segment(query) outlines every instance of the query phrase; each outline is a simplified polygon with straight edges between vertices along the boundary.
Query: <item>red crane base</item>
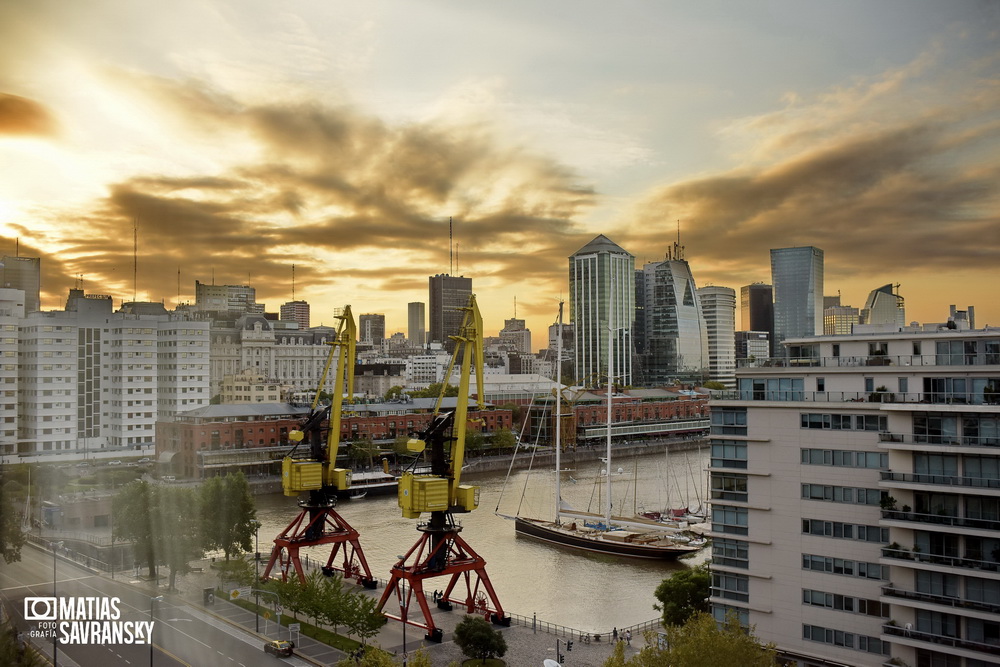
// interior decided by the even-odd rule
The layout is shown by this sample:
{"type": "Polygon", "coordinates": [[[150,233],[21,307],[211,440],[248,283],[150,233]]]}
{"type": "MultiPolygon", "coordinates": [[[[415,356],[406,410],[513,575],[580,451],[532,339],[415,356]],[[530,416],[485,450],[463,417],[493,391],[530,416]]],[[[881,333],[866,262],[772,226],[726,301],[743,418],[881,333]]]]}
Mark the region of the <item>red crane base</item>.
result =
{"type": "Polygon", "coordinates": [[[293,568],[300,582],[304,583],[306,578],[299,556],[299,548],[327,544],[334,545],[323,569],[324,573],[340,572],[345,579],[354,579],[367,588],[375,589],[378,583],[372,576],[359,541],[359,533],[331,507],[314,507],[305,506],[295,519],[273,540],[275,544],[261,580],[268,580],[277,564],[283,581],[288,581],[289,570],[293,568]],[[333,564],[343,546],[343,564],[338,567],[333,564]]]}
{"type": "Polygon", "coordinates": [[[378,604],[378,608],[381,612],[390,596],[395,594],[400,605],[401,615],[384,612],[385,617],[426,629],[426,640],[440,642],[444,634],[434,623],[424,590],[424,580],[446,576],[451,577],[437,603],[439,608],[451,610],[451,603],[463,605],[468,614],[480,614],[487,620],[499,625],[510,626],[510,618],[505,616],[485,569],[486,563],[458,534],[459,529],[440,532],[425,532],[414,546],[391,569],[392,576],[378,604]],[[409,620],[406,616],[410,601],[415,598],[423,615],[424,622],[409,620]],[[461,577],[465,585],[465,598],[452,596],[461,577]],[[406,562],[413,555],[416,563],[407,567],[406,562]],[[399,584],[404,581],[410,584],[408,588],[399,584]],[[427,546],[436,542],[437,547],[427,546]]]}

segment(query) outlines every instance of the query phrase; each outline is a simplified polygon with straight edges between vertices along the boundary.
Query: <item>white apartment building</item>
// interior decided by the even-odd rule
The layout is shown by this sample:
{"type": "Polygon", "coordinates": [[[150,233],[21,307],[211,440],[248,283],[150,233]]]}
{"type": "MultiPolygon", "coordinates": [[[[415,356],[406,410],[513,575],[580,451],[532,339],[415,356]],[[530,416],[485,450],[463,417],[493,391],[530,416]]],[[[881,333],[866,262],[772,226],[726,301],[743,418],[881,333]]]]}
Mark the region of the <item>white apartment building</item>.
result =
{"type": "Polygon", "coordinates": [[[183,319],[172,319],[161,323],[157,331],[157,352],[159,420],[172,421],[178,413],[208,405],[210,401],[210,323],[206,321],[195,321],[183,319]]]}
{"type": "Polygon", "coordinates": [[[1000,329],[851,334],[786,340],[787,357],[741,361],[736,390],[712,401],[711,472],[713,558],[711,604],[717,619],[731,611],[799,665],[909,665],[913,667],[982,667],[1000,662],[1000,329]]]}
{"type": "Polygon", "coordinates": [[[18,415],[19,322],[23,318],[25,309],[25,294],[21,289],[0,288],[0,456],[13,454],[17,451],[18,415]]]}

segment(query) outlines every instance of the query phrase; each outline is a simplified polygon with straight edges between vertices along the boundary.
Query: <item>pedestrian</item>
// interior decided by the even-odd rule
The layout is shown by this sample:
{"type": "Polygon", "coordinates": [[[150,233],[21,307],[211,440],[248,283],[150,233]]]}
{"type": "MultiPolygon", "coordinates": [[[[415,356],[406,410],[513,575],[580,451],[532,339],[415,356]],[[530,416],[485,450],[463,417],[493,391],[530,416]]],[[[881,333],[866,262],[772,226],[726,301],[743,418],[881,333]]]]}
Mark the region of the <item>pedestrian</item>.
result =
{"type": "Polygon", "coordinates": [[[630,629],[625,630],[625,635],[627,643],[630,647],[631,642],[632,634],[630,629]]]}
{"type": "Polygon", "coordinates": [[[619,638],[617,627],[613,627],[613,640],[614,642],[618,642],[619,638]]]}

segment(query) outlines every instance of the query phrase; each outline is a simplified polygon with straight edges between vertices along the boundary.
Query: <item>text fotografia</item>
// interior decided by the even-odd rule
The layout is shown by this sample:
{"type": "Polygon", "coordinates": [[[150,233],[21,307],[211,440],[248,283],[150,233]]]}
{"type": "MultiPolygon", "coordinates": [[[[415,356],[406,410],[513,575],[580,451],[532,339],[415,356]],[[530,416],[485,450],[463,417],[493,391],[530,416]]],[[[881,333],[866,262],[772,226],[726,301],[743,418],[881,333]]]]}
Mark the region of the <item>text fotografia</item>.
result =
{"type": "Polygon", "coordinates": [[[121,620],[120,597],[25,597],[24,602],[24,617],[26,621],[35,622],[37,626],[28,633],[33,637],[57,637],[60,643],[69,645],[146,644],[151,643],[154,622],[149,620],[121,620]]]}

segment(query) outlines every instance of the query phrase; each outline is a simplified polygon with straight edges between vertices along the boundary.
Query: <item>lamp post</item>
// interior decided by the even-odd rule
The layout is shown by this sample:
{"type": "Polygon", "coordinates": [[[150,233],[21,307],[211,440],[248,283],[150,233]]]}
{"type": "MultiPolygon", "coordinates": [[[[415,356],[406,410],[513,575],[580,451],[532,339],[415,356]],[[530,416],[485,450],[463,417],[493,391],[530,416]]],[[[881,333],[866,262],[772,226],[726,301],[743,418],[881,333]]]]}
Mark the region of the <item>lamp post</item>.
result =
{"type": "Polygon", "coordinates": [[[149,644],[150,648],[149,657],[149,665],[152,667],[154,654],[153,637],[154,606],[156,602],[163,600],[163,596],[150,597],[150,629],[149,644]]]}
{"type": "MultiPolygon", "coordinates": [[[[50,546],[52,550],[53,558],[53,599],[55,600],[57,615],[58,613],[58,601],[56,592],[57,588],[56,580],[57,582],[57,552],[59,548],[62,548],[64,542],[60,541],[61,542],[50,542],[50,546]]],[[[58,658],[57,654],[58,650],[57,646],[57,634],[54,630],[53,635],[53,667],[58,667],[58,658]]]]}
{"type": "Polygon", "coordinates": [[[255,624],[256,632],[259,633],[259,594],[258,590],[259,584],[259,575],[258,571],[259,567],[259,531],[261,524],[260,520],[252,519],[251,522],[255,528],[255,551],[254,555],[255,569],[255,577],[253,589],[255,593],[255,624]]]}
{"type": "MultiPolygon", "coordinates": [[[[408,598],[405,579],[401,579],[399,583],[400,599],[400,606],[403,624],[403,667],[407,667],[408,664],[407,659],[406,628],[407,622],[408,598]]],[[[405,560],[405,556],[397,556],[401,564],[405,560]]]]}

